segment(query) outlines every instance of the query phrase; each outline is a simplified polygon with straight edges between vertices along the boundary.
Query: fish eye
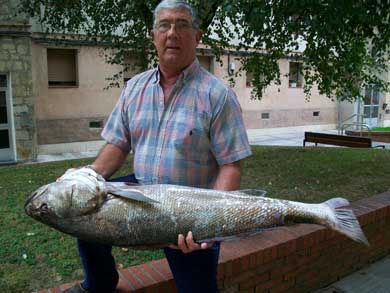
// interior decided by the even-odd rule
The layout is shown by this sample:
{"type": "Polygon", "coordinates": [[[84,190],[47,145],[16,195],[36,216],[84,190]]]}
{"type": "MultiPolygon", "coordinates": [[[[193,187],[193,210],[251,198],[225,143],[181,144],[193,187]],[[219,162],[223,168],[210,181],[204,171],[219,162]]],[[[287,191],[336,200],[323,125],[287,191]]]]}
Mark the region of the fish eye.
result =
{"type": "Polygon", "coordinates": [[[48,205],[46,203],[42,203],[39,208],[40,211],[44,213],[48,213],[49,209],[48,211],[48,205]]]}

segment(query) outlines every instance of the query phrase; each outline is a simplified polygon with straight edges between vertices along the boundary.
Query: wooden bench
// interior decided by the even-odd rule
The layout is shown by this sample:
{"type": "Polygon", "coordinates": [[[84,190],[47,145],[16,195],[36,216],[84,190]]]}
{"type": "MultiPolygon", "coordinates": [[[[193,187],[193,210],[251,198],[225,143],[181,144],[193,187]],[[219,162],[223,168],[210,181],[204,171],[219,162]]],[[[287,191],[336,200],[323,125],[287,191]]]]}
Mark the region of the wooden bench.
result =
{"type": "MultiPolygon", "coordinates": [[[[343,146],[349,147],[366,148],[372,148],[372,142],[371,138],[356,136],[350,136],[331,134],[311,132],[305,132],[305,137],[303,141],[303,146],[305,147],[306,142],[312,142],[317,146],[318,143],[323,144],[343,146]]],[[[379,145],[374,147],[386,148],[384,145],[379,145]]]]}

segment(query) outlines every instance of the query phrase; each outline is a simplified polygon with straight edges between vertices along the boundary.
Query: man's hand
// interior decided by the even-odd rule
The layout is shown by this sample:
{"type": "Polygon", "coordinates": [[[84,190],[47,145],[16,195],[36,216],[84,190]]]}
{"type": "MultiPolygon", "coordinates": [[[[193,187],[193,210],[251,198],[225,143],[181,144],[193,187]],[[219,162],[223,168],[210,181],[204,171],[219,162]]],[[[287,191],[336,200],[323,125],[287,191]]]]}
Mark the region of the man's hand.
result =
{"type": "Polygon", "coordinates": [[[182,250],[183,253],[190,253],[197,250],[203,249],[207,249],[213,246],[214,242],[203,243],[199,244],[195,242],[194,242],[192,233],[190,230],[185,238],[184,235],[180,234],[178,236],[178,242],[177,240],[178,245],[173,245],[175,244],[170,245],[169,248],[182,250]]]}

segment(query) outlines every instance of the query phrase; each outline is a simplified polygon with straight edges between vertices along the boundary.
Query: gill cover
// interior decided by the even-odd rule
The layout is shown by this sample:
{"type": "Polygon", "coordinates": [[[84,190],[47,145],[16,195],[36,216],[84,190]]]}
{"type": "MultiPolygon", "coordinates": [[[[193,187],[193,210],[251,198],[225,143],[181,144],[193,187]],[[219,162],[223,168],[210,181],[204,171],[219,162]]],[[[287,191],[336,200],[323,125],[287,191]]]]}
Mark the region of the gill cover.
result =
{"type": "Polygon", "coordinates": [[[57,216],[63,218],[83,215],[95,212],[102,204],[106,200],[106,195],[104,191],[104,185],[105,181],[103,177],[97,173],[93,169],[86,167],[78,169],[70,169],[66,171],[64,175],[57,179],[55,186],[52,186],[53,189],[58,188],[59,197],[61,197],[62,205],[62,209],[58,208],[57,211],[57,216]]]}

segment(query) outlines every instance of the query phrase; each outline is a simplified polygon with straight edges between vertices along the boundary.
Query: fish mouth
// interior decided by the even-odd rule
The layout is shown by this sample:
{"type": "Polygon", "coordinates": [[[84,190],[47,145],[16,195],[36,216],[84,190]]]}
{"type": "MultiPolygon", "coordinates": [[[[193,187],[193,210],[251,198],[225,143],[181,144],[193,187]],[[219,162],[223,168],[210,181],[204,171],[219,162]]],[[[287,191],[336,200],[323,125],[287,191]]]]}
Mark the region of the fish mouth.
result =
{"type": "Polygon", "coordinates": [[[38,198],[47,190],[48,186],[49,185],[46,185],[42,187],[31,193],[27,198],[24,207],[24,209],[27,215],[34,217],[44,215],[48,213],[49,211],[48,207],[46,203],[42,203],[38,208],[35,204],[34,201],[38,198]]]}

